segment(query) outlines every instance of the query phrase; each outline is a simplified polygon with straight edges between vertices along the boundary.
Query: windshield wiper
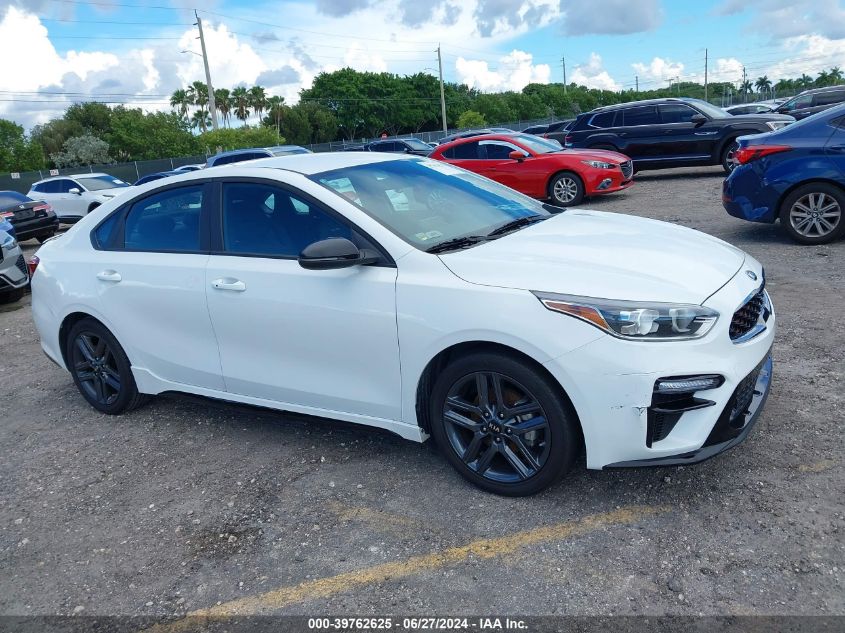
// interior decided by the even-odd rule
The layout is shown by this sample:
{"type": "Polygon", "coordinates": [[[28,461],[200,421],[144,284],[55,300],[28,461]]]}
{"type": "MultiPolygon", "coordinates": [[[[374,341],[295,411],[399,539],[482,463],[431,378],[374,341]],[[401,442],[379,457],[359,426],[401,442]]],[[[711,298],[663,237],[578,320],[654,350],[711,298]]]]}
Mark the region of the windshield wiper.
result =
{"type": "Polygon", "coordinates": [[[543,216],[529,216],[525,217],[521,217],[508,222],[498,227],[489,233],[488,232],[488,237],[498,236],[518,229],[523,227],[545,219],[543,216]]]}
{"type": "Polygon", "coordinates": [[[456,250],[474,245],[480,242],[487,241],[487,236],[477,235],[471,235],[450,239],[432,246],[425,250],[428,253],[439,253],[451,250],[456,250]]]}

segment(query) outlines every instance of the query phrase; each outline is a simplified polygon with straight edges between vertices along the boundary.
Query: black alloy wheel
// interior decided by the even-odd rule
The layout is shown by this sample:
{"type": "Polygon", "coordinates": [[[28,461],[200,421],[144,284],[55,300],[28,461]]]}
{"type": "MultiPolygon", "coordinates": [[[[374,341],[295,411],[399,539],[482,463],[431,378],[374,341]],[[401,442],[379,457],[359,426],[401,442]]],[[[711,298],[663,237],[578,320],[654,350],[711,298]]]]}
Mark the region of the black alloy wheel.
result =
{"type": "Polygon", "coordinates": [[[432,397],[432,432],[448,459],[461,474],[480,487],[495,493],[514,496],[532,494],[548,486],[569,470],[574,459],[577,434],[573,429],[572,418],[556,387],[527,364],[514,358],[490,354],[480,354],[463,358],[446,368],[438,378],[432,397]]]}
{"type": "Polygon", "coordinates": [[[138,392],[131,370],[131,366],[125,353],[112,334],[99,322],[91,318],[85,318],[74,325],[68,337],[66,356],[69,368],[79,391],[92,406],[102,412],[109,414],[116,414],[131,410],[144,402],[146,397],[138,392]]]}

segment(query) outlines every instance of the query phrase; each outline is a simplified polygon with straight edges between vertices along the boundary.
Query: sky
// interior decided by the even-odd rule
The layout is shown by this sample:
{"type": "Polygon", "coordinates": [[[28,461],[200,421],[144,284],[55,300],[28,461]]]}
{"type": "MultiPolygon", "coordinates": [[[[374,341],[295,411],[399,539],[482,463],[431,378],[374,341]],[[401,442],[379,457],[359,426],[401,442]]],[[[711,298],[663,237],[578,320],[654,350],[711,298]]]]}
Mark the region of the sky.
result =
{"type": "Polygon", "coordinates": [[[126,103],[150,110],[169,110],[169,94],[193,81],[205,80],[193,9],[203,21],[214,88],[259,84],[292,104],[318,73],[348,67],[358,70],[438,74],[437,46],[441,47],[444,78],[488,92],[519,90],[529,83],[562,82],[565,62],[566,81],[610,90],[665,87],[676,80],[703,81],[706,49],[710,81],[740,82],[744,65],[751,80],[764,74],[773,80],[845,65],[845,5],[837,0],[604,0],[595,3],[570,0],[306,0],[270,2],[263,0],[7,0],[0,0],[0,117],[14,120],[27,128],[60,115],[71,102],[86,100],[126,103]]]}

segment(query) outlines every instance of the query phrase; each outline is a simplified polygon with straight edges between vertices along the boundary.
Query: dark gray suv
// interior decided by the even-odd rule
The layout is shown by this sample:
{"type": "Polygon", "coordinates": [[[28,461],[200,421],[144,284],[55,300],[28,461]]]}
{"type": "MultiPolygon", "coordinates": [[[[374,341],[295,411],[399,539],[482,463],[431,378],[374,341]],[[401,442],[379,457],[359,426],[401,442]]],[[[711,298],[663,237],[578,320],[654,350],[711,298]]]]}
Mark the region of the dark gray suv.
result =
{"type": "Polygon", "coordinates": [[[805,91],[785,102],[776,108],[774,112],[791,115],[796,119],[802,119],[815,113],[845,102],[845,85],[839,86],[820,88],[805,91]]]}

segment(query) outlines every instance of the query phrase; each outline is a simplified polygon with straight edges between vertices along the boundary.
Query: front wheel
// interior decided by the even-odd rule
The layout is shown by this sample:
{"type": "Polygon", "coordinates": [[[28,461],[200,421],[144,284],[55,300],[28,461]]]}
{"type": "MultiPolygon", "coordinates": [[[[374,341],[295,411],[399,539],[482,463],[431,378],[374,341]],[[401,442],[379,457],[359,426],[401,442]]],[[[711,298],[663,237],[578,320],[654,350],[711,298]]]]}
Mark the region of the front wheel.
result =
{"type": "Polygon", "coordinates": [[[845,193],[837,187],[826,183],[819,182],[800,186],[784,199],[780,211],[781,226],[795,242],[808,245],[822,244],[834,241],[845,233],[845,220],[842,215],[845,208],[845,193]]]}
{"type": "Polygon", "coordinates": [[[562,206],[574,206],[580,204],[584,198],[585,190],[583,182],[579,176],[572,172],[564,172],[554,177],[550,182],[548,189],[549,196],[553,203],[562,206]]]}
{"type": "Polygon", "coordinates": [[[130,363],[124,351],[112,334],[99,322],[92,318],[85,318],[76,323],[69,332],[66,354],[69,369],[76,385],[83,397],[96,409],[107,414],[120,414],[136,408],[146,400],[146,396],[139,393],[132,373],[130,363]]]}
{"type": "Polygon", "coordinates": [[[579,444],[574,417],[555,385],[527,363],[508,356],[486,352],[466,356],[448,365],[437,378],[430,401],[432,435],[447,459],[463,477],[483,489],[500,495],[519,496],[534,494],[559,480],[572,466],[579,444]]]}
{"type": "Polygon", "coordinates": [[[736,151],[738,148],[738,144],[735,140],[731,140],[728,144],[722,151],[721,162],[724,171],[729,174],[732,172],[736,165],[734,158],[736,151]]]}

